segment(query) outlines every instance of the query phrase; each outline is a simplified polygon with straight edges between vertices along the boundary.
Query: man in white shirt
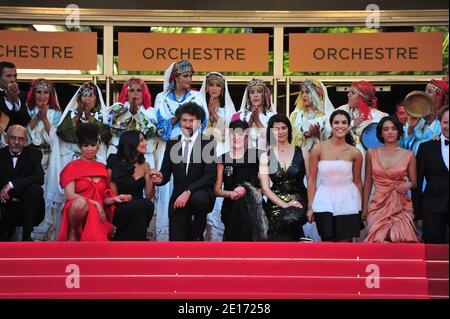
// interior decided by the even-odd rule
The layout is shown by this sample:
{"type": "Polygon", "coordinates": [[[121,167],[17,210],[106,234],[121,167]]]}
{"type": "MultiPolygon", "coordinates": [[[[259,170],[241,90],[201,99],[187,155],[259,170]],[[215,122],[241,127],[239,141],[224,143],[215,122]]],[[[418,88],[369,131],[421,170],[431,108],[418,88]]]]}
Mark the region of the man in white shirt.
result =
{"type": "Polygon", "coordinates": [[[439,138],[420,144],[417,155],[417,179],[418,185],[423,185],[423,180],[426,179],[427,183],[424,191],[419,186],[414,193],[414,209],[418,225],[423,227],[423,239],[425,243],[438,244],[443,244],[448,243],[449,202],[449,184],[448,180],[449,176],[449,107],[447,106],[441,110],[439,117],[442,132],[439,138]]]}
{"type": "Polygon", "coordinates": [[[217,176],[215,142],[200,133],[201,124],[204,120],[206,115],[202,108],[195,103],[191,102],[181,105],[177,112],[177,116],[182,132],[181,136],[174,140],[170,140],[167,144],[162,165],[160,172],[152,171],[153,182],[159,186],[168,183],[173,174],[174,188],[169,205],[169,240],[174,241],[190,241],[195,240],[202,241],[206,225],[207,214],[212,211],[215,200],[213,189],[217,176]]]}
{"type": "Polygon", "coordinates": [[[0,64],[0,112],[6,114],[9,118],[8,126],[17,125],[26,126],[30,120],[30,116],[29,116],[25,101],[25,93],[20,91],[17,82],[17,72],[14,64],[3,60],[0,64]]]}

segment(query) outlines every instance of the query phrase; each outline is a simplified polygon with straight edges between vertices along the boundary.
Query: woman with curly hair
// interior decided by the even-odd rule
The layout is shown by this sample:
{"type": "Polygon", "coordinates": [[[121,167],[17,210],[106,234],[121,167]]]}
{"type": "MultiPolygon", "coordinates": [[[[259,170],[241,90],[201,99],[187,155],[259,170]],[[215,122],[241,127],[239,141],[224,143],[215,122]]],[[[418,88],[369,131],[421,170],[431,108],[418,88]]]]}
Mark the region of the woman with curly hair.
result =
{"type": "Polygon", "coordinates": [[[112,223],[114,212],[114,204],[129,200],[129,197],[125,195],[114,196],[113,192],[110,188],[110,179],[105,165],[95,160],[100,142],[98,125],[90,123],[81,123],[77,125],[76,134],[81,152],[80,158],[71,162],[62,170],[60,180],[60,185],[64,190],[66,198],[66,202],[63,209],[63,214],[62,224],[58,239],[60,241],[105,241],[111,238],[114,233],[114,228],[112,223]]]}

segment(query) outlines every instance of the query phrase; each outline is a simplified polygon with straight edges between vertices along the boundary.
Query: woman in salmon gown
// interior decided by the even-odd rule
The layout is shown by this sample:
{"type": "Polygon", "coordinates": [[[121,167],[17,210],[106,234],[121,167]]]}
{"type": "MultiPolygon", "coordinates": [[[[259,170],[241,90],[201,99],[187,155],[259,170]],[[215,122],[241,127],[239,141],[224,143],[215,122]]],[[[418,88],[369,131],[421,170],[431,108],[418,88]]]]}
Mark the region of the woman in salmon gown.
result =
{"type": "Polygon", "coordinates": [[[99,129],[97,125],[88,123],[82,123],[77,126],[76,133],[82,153],[80,159],[70,162],[62,171],[60,177],[60,184],[64,191],[66,198],[66,202],[63,209],[63,215],[62,224],[58,240],[61,241],[105,241],[110,239],[114,233],[114,228],[112,223],[114,211],[114,204],[129,200],[129,196],[124,195],[114,196],[114,194],[109,188],[110,183],[109,176],[105,165],[95,160],[100,143],[99,134],[99,129]]]}
{"type": "Polygon", "coordinates": [[[368,234],[364,242],[380,243],[389,242],[395,243],[400,242],[407,242],[416,243],[421,241],[416,234],[414,223],[414,218],[412,202],[407,194],[408,190],[416,188],[416,161],[413,153],[409,150],[403,149],[397,145],[403,133],[402,126],[395,117],[387,116],[380,121],[377,128],[377,138],[384,143],[384,147],[370,149],[367,154],[366,161],[366,175],[364,191],[363,219],[367,220],[368,234]],[[375,192],[369,206],[369,199],[373,183],[375,187],[375,192]]]}

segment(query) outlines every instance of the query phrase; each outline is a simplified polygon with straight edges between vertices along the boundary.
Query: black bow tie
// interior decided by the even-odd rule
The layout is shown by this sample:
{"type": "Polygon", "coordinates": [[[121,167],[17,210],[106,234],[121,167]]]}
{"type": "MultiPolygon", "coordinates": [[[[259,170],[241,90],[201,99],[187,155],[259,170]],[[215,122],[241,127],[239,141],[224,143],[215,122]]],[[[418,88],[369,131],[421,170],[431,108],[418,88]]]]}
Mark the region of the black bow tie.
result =
{"type": "Polygon", "coordinates": [[[444,139],[444,142],[447,147],[449,144],[449,140],[448,139],[444,139]]]}

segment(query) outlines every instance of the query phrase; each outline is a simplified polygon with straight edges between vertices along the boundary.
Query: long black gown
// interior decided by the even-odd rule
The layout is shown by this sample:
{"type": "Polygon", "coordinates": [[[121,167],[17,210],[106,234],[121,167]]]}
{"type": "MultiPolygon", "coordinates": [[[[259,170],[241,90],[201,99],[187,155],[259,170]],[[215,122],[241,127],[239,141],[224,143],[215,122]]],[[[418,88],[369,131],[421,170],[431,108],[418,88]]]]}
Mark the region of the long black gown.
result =
{"type": "Polygon", "coordinates": [[[269,176],[273,184],[271,190],[281,199],[286,203],[295,200],[299,201],[303,207],[302,209],[290,207],[284,209],[276,205],[269,200],[267,204],[266,211],[269,224],[268,241],[299,241],[304,235],[303,230],[303,226],[307,221],[306,215],[307,201],[307,191],[303,181],[306,173],[305,163],[301,148],[296,147],[292,161],[287,170],[282,167],[274,153],[270,149],[267,153],[269,160],[269,176]]]}
{"type": "Polygon", "coordinates": [[[126,161],[120,160],[117,156],[112,154],[108,159],[106,167],[112,169],[111,179],[117,186],[118,194],[131,194],[132,200],[128,202],[116,205],[115,215],[114,213],[113,223],[117,228],[114,238],[115,241],[147,241],[147,229],[154,213],[154,205],[151,200],[143,197],[143,193],[145,186],[145,178],[143,177],[136,180],[133,178],[134,170],[134,165],[126,161]]]}

